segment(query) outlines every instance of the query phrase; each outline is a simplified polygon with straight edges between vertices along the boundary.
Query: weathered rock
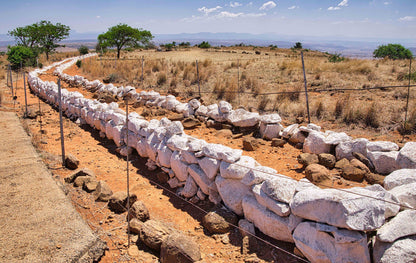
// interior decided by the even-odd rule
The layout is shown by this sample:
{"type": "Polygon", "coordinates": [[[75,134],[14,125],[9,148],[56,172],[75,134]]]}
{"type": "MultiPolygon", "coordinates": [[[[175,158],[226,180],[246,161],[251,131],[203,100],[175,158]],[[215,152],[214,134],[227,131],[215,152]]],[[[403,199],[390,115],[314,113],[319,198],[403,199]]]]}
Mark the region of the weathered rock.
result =
{"type": "Polygon", "coordinates": [[[320,154],[321,153],[329,153],[331,148],[331,145],[326,143],[325,140],[325,136],[322,132],[312,131],[311,131],[308,136],[305,140],[303,146],[303,152],[308,153],[320,154]]]}
{"type": "Polygon", "coordinates": [[[140,221],[143,222],[149,220],[150,216],[149,212],[147,208],[143,202],[139,200],[133,203],[130,208],[130,220],[135,218],[140,221]]]}
{"type": "Polygon", "coordinates": [[[383,186],[384,184],[384,182],[385,176],[380,175],[372,173],[368,173],[364,175],[364,179],[370,184],[379,184],[383,186]]]}
{"type": "Polygon", "coordinates": [[[147,246],[152,249],[156,251],[160,251],[161,245],[169,235],[173,233],[173,230],[171,229],[161,222],[154,220],[150,219],[143,223],[143,224],[140,230],[140,240],[147,246]]]}
{"type": "Polygon", "coordinates": [[[170,179],[169,174],[163,171],[161,171],[156,174],[157,181],[162,184],[168,183],[166,182],[170,179]]]}
{"type": "Polygon", "coordinates": [[[388,174],[398,169],[398,166],[396,161],[398,156],[399,152],[395,151],[391,151],[389,152],[368,152],[368,156],[370,160],[373,164],[375,168],[375,171],[380,174],[388,174]]]}
{"type": "Polygon", "coordinates": [[[65,158],[65,167],[69,169],[73,170],[77,169],[79,164],[79,160],[73,155],[71,154],[67,154],[65,158]]]}
{"type": "Polygon", "coordinates": [[[101,181],[98,182],[95,193],[96,200],[99,201],[107,202],[111,197],[113,193],[111,189],[106,182],[101,180],[101,181]]]}
{"type": "Polygon", "coordinates": [[[218,104],[218,108],[220,112],[224,114],[229,113],[232,109],[232,105],[229,103],[225,101],[220,101],[218,104]]]}
{"type": "Polygon", "coordinates": [[[172,177],[174,178],[169,179],[167,183],[169,184],[170,188],[174,188],[172,189],[185,185],[185,181],[179,181],[177,177],[172,177]]]}
{"type": "Polygon", "coordinates": [[[317,183],[330,179],[330,175],[329,172],[327,168],[319,164],[311,164],[306,167],[305,172],[306,177],[309,181],[317,183]]]}
{"type": "Polygon", "coordinates": [[[246,195],[252,195],[250,188],[244,184],[240,180],[230,179],[225,179],[221,176],[216,176],[215,183],[218,189],[218,191],[225,205],[238,215],[243,215],[242,200],[246,195]]]}
{"type": "Polygon", "coordinates": [[[336,161],[336,157],[333,155],[327,153],[323,153],[318,155],[319,163],[320,164],[324,166],[329,169],[333,169],[335,166],[336,161]]]}
{"type": "Polygon", "coordinates": [[[287,141],[283,139],[273,138],[272,137],[271,146],[274,147],[283,147],[287,142],[287,141]]]}
{"type": "Polygon", "coordinates": [[[399,186],[398,186],[388,191],[399,199],[401,205],[404,205],[408,207],[415,208],[416,210],[416,182],[399,186]]]}
{"type": "Polygon", "coordinates": [[[88,176],[78,176],[74,181],[74,185],[75,187],[79,187],[84,185],[84,183],[86,183],[90,181],[92,177],[88,176]]]}
{"type": "Polygon", "coordinates": [[[271,211],[282,217],[287,216],[290,214],[290,209],[288,204],[286,203],[280,202],[275,200],[271,198],[261,189],[263,185],[254,185],[252,189],[252,193],[253,192],[256,199],[259,204],[267,208],[271,211]]]}
{"type": "Polygon", "coordinates": [[[162,165],[164,167],[171,168],[170,160],[173,152],[166,146],[162,144],[158,147],[157,152],[157,159],[161,166],[162,165]]]}
{"type": "Polygon", "coordinates": [[[272,124],[261,123],[260,128],[260,134],[262,138],[268,140],[272,140],[277,137],[279,136],[279,134],[283,128],[283,127],[280,123],[272,124]]]}
{"type": "Polygon", "coordinates": [[[416,210],[404,210],[398,214],[387,223],[382,226],[377,232],[377,237],[379,241],[386,242],[393,242],[398,239],[404,237],[412,235],[416,235],[416,210]]]}
{"type": "Polygon", "coordinates": [[[244,137],[243,140],[243,150],[248,151],[254,151],[258,149],[259,145],[258,141],[254,138],[250,137],[244,137]]]}
{"type": "Polygon", "coordinates": [[[176,176],[180,181],[186,181],[186,180],[188,176],[188,170],[187,172],[188,165],[181,161],[181,157],[178,151],[174,151],[171,156],[170,164],[172,169],[176,176]]]}
{"type": "Polygon", "coordinates": [[[367,145],[367,151],[374,152],[383,152],[398,151],[399,149],[398,145],[395,143],[388,141],[376,141],[374,142],[368,142],[367,145]]]}
{"type": "Polygon", "coordinates": [[[289,137],[289,142],[293,144],[304,143],[304,142],[306,138],[305,134],[300,129],[296,129],[293,133],[293,135],[289,137]]]}
{"type": "Polygon", "coordinates": [[[139,234],[143,224],[143,222],[142,222],[136,218],[132,218],[130,221],[130,229],[131,233],[138,235],[139,234]]]}
{"type": "Polygon", "coordinates": [[[289,139],[294,133],[295,130],[296,132],[299,126],[299,124],[293,124],[283,129],[282,133],[282,137],[286,139],[289,139]]]}
{"type": "Polygon", "coordinates": [[[416,169],[401,169],[393,172],[386,176],[384,180],[384,186],[386,190],[390,190],[398,186],[399,186],[416,182],[416,169]]]}
{"type": "Polygon", "coordinates": [[[209,193],[209,187],[210,185],[213,181],[209,179],[205,173],[203,172],[199,166],[195,164],[192,164],[188,166],[188,172],[190,176],[194,179],[196,183],[201,189],[203,193],[208,195],[209,193]]]}
{"type": "Polygon", "coordinates": [[[198,244],[194,242],[192,238],[179,233],[173,233],[167,237],[161,246],[160,261],[162,263],[190,263],[199,261],[201,259],[201,255],[198,244]]]}
{"type": "Polygon", "coordinates": [[[361,232],[339,229],[333,226],[315,222],[301,222],[296,228],[293,234],[293,238],[297,247],[303,254],[306,258],[312,262],[370,262],[370,254],[367,245],[367,238],[365,234],[361,232]]]}
{"type": "Polygon", "coordinates": [[[198,190],[198,186],[197,185],[192,177],[193,176],[188,176],[188,179],[187,179],[184,187],[180,193],[183,196],[187,198],[191,198],[191,197],[195,196],[198,190]]]}
{"type": "Polygon", "coordinates": [[[400,262],[403,263],[414,263],[416,260],[416,249],[415,251],[416,243],[416,234],[411,236],[405,237],[395,241],[394,243],[384,242],[377,240],[374,245],[373,252],[373,262],[382,263],[400,262]]]}
{"type": "Polygon", "coordinates": [[[253,196],[245,196],[242,200],[242,207],[244,211],[244,217],[255,225],[261,231],[265,234],[275,239],[293,243],[293,239],[291,233],[294,228],[290,228],[289,217],[281,217],[272,212],[268,210],[257,202],[253,196]]]}
{"type": "Polygon", "coordinates": [[[369,159],[362,154],[357,152],[353,152],[352,154],[354,158],[355,158],[361,162],[366,166],[368,167],[371,172],[373,172],[375,171],[375,167],[374,166],[369,159]]]}
{"type": "Polygon", "coordinates": [[[369,143],[368,139],[360,138],[355,140],[340,142],[336,147],[336,157],[339,161],[340,160],[344,158],[350,160],[354,157],[352,153],[355,152],[362,154],[363,156],[367,156],[367,148],[366,148],[368,141],[369,143]]]}
{"type": "Polygon", "coordinates": [[[261,190],[271,198],[277,201],[285,203],[289,203],[291,201],[296,189],[297,181],[289,177],[282,175],[277,175],[272,179],[264,181],[261,187],[261,190]]]}
{"type": "Polygon", "coordinates": [[[260,117],[258,113],[253,112],[249,112],[243,109],[237,109],[230,112],[227,117],[227,121],[231,123],[233,125],[239,127],[251,127],[256,126],[259,122],[260,117]]]}
{"type": "Polygon", "coordinates": [[[325,137],[324,141],[326,144],[333,145],[337,145],[343,142],[352,140],[350,139],[352,138],[345,133],[343,132],[339,132],[327,131],[325,133],[325,137]]]}
{"type": "Polygon", "coordinates": [[[351,165],[359,169],[360,169],[366,173],[370,173],[370,169],[363,163],[357,159],[353,158],[350,162],[351,165]]]}
{"type": "Polygon", "coordinates": [[[75,179],[79,176],[86,176],[95,177],[95,176],[94,172],[87,168],[83,168],[81,169],[76,171],[64,179],[66,183],[73,183],[75,179]]]}
{"type": "Polygon", "coordinates": [[[247,156],[241,156],[241,157],[238,161],[234,163],[230,163],[225,161],[222,161],[220,165],[220,174],[223,178],[228,179],[241,179],[247,174],[250,172],[251,168],[255,168],[258,164],[255,160],[254,158],[247,156]]]}
{"type": "Polygon", "coordinates": [[[85,191],[89,193],[95,191],[98,185],[98,181],[96,179],[92,178],[89,181],[84,183],[83,188],[85,191]]]}
{"type": "Polygon", "coordinates": [[[318,155],[309,153],[302,153],[297,157],[297,161],[305,167],[309,166],[311,164],[315,164],[319,163],[318,155]]]}
{"type": "Polygon", "coordinates": [[[219,144],[217,144],[209,143],[202,148],[202,153],[204,156],[222,160],[233,163],[240,159],[240,158],[242,154],[242,150],[237,149],[233,149],[229,147],[219,144]]]}
{"type": "Polygon", "coordinates": [[[277,175],[277,171],[269,167],[263,166],[256,166],[256,167],[252,169],[242,178],[241,182],[246,185],[250,186],[255,184],[259,184],[266,180],[273,179],[275,175],[276,177],[277,175]]]}
{"type": "Polygon", "coordinates": [[[181,151],[181,161],[182,161],[188,164],[198,164],[198,160],[195,154],[195,153],[188,151],[181,151]]]}
{"type": "Polygon", "coordinates": [[[229,129],[222,129],[218,131],[217,131],[215,135],[216,137],[223,138],[230,138],[228,139],[232,138],[233,134],[231,130],[229,129]]]}
{"type": "Polygon", "coordinates": [[[221,234],[229,232],[232,226],[232,225],[236,225],[238,220],[237,216],[231,211],[225,207],[221,206],[220,207],[216,207],[215,209],[204,216],[202,222],[203,226],[212,234],[221,234]]]}
{"type": "Polygon", "coordinates": [[[263,123],[272,124],[276,124],[281,122],[282,120],[279,114],[275,113],[271,113],[273,114],[265,114],[260,116],[260,121],[263,123]]]}
{"type": "Polygon", "coordinates": [[[243,237],[246,236],[255,236],[255,229],[254,224],[249,221],[245,219],[242,219],[238,221],[238,225],[240,233],[243,237]]]}
{"type": "Polygon", "coordinates": [[[187,118],[182,121],[182,126],[183,124],[184,129],[194,129],[200,126],[201,126],[201,122],[197,119],[193,118],[189,118],[189,117],[187,118]]]}
{"type": "Polygon", "coordinates": [[[390,202],[397,203],[397,199],[383,188],[379,185],[373,185],[362,188],[360,187],[351,188],[346,192],[335,189],[324,189],[308,188],[297,193],[290,204],[290,207],[293,214],[303,218],[332,225],[338,227],[361,231],[375,230],[384,224],[385,219],[398,213],[400,207],[380,200],[387,200],[390,202]]]}
{"type": "MultiPolygon", "coordinates": [[[[122,213],[126,211],[127,211],[127,193],[123,191],[119,191],[119,192],[114,193],[109,200],[108,205],[109,209],[116,213],[122,213]]],[[[129,200],[131,205],[137,200],[137,196],[135,194],[131,194],[129,200]]]]}
{"type": "Polygon", "coordinates": [[[352,165],[346,165],[342,170],[342,177],[348,180],[359,182],[361,182],[363,181],[364,177],[367,172],[352,165]]]}
{"type": "Polygon", "coordinates": [[[212,180],[213,180],[219,171],[220,163],[221,163],[219,160],[207,157],[203,157],[203,158],[198,159],[198,163],[200,167],[204,172],[209,179],[212,180]]]}
{"type": "Polygon", "coordinates": [[[342,159],[336,162],[335,167],[337,169],[341,170],[341,171],[346,167],[350,165],[351,165],[349,160],[345,158],[342,159]]]}
{"type": "Polygon", "coordinates": [[[397,157],[397,163],[399,168],[401,169],[405,168],[416,169],[416,142],[407,142],[399,152],[398,156],[397,157]]]}

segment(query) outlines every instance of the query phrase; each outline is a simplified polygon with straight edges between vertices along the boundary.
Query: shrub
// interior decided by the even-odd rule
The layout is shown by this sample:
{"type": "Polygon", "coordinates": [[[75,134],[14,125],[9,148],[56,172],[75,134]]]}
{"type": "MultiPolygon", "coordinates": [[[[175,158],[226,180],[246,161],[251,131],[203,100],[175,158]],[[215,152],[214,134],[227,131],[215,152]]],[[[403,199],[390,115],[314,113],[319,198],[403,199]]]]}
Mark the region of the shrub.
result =
{"type": "Polygon", "coordinates": [[[378,128],[380,124],[379,122],[378,113],[379,109],[377,109],[377,105],[374,101],[366,110],[364,114],[364,123],[368,126],[376,128],[378,128]]]}
{"type": "Polygon", "coordinates": [[[395,60],[398,59],[409,59],[413,57],[412,52],[408,49],[404,48],[402,45],[398,44],[390,44],[386,45],[382,45],[375,49],[373,53],[373,56],[377,58],[387,58],[395,60]]]}
{"type": "Polygon", "coordinates": [[[76,66],[79,68],[81,68],[82,62],[81,60],[77,60],[76,62],[76,66]]]}
{"type": "Polygon", "coordinates": [[[30,66],[37,62],[35,60],[36,56],[30,48],[22,46],[10,46],[9,45],[7,54],[8,58],[7,59],[10,63],[13,70],[19,69],[21,64],[24,66],[30,66]]]}
{"type": "Polygon", "coordinates": [[[341,62],[345,60],[345,58],[340,55],[342,54],[337,54],[337,53],[335,54],[331,54],[328,59],[329,62],[334,63],[341,62]]]}
{"type": "Polygon", "coordinates": [[[166,74],[162,72],[163,73],[159,73],[157,80],[157,84],[160,85],[162,85],[166,83],[167,79],[166,74]]]}
{"type": "Polygon", "coordinates": [[[204,41],[198,45],[199,48],[203,48],[206,49],[207,48],[211,48],[211,45],[208,43],[210,42],[204,41]]]}
{"type": "Polygon", "coordinates": [[[78,49],[78,50],[80,54],[80,55],[84,55],[89,53],[89,48],[87,46],[83,45],[81,45],[78,49]]]}
{"type": "Polygon", "coordinates": [[[300,42],[296,42],[294,46],[292,47],[295,49],[302,49],[303,47],[302,48],[302,43],[300,42]]]}

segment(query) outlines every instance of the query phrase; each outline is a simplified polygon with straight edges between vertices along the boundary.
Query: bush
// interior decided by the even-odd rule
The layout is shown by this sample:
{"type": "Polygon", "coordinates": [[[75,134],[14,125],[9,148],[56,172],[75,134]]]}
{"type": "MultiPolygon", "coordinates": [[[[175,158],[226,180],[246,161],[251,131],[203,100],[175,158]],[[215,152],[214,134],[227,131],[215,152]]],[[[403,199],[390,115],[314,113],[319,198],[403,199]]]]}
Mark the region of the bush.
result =
{"type": "Polygon", "coordinates": [[[83,45],[81,45],[78,49],[78,50],[80,54],[81,55],[85,55],[89,53],[89,48],[87,46],[83,45]]]}
{"type": "Polygon", "coordinates": [[[302,49],[303,47],[302,48],[302,43],[300,42],[296,42],[294,46],[292,47],[295,49],[302,49]]]}
{"type": "Polygon", "coordinates": [[[331,54],[329,58],[328,57],[328,61],[334,63],[341,62],[345,60],[345,58],[340,55],[342,54],[331,54]]]}
{"type": "Polygon", "coordinates": [[[210,42],[204,41],[198,45],[199,48],[203,48],[206,49],[207,48],[211,48],[211,45],[208,43],[210,42]]]}
{"type": "Polygon", "coordinates": [[[395,60],[398,59],[408,59],[412,58],[413,54],[412,53],[409,49],[404,48],[402,45],[398,44],[389,44],[387,45],[382,45],[377,48],[373,53],[373,56],[377,58],[387,58],[395,60]]]}
{"type": "Polygon", "coordinates": [[[35,62],[36,64],[36,56],[30,48],[22,46],[10,46],[9,45],[7,54],[8,58],[7,59],[10,63],[13,70],[20,68],[20,65],[25,66],[32,66],[35,62]]]}
{"type": "Polygon", "coordinates": [[[81,60],[77,60],[76,62],[76,66],[79,68],[81,68],[82,62],[81,60]]]}
{"type": "Polygon", "coordinates": [[[160,85],[162,85],[166,83],[167,79],[167,77],[165,73],[159,73],[157,80],[157,84],[160,85]]]}

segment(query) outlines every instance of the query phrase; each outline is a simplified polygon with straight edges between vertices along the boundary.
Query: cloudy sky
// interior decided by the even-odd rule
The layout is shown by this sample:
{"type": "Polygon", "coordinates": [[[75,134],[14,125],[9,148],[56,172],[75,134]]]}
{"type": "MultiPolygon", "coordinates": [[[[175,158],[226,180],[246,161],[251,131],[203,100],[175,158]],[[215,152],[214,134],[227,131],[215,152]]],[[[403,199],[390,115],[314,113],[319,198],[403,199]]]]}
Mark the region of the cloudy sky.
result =
{"type": "Polygon", "coordinates": [[[0,10],[0,34],[4,34],[16,27],[30,24],[43,20],[62,23],[70,26],[72,30],[80,33],[91,32],[104,32],[108,27],[121,23],[126,23],[132,26],[146,29],[155,34],[165,34],[210,32],[265,33],[275,33],[285,35],[294,35],[324,37],[342,37],[354,39],[366,38],[415,39],[416,43],[416,0],[280,0],[264,1],[250,0],[229,1],[195,0],[174,1],[170,0],[44,0],[35,1],[16,0],[12,1],[3,1],[0,10]]]}

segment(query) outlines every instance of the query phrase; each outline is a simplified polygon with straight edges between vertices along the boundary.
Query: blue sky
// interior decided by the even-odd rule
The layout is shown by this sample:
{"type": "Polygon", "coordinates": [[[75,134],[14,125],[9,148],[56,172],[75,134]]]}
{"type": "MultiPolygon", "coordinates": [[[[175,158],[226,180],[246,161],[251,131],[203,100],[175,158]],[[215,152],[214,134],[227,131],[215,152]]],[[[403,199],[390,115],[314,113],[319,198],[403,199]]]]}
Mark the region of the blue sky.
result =
{"type": "Polygon", "coordinates": [[[367,38],[412,39],[416,40],[416,0],[323,0],[319,1],[307,0],[277,0],[269,1],[241,0],[237,1],[187,0],[183,1],[161,0],[134,1],[130,0],[50,0],[28,1],[20,0],[8,1],[2,0],[0,11],[0,34],[4,34],[16,27],[30,24],[43,20],[62,23],[70,26],[72,30],[82,33],[89,32],[104,32],[108,27],[121,23],[126,23],[132,26],[146,29],[155,34],[165,34],[211,32],[264,33],[275,33],[283,35],[294,35],[324,37],[339,37],[355,39],[367,38]]]}

